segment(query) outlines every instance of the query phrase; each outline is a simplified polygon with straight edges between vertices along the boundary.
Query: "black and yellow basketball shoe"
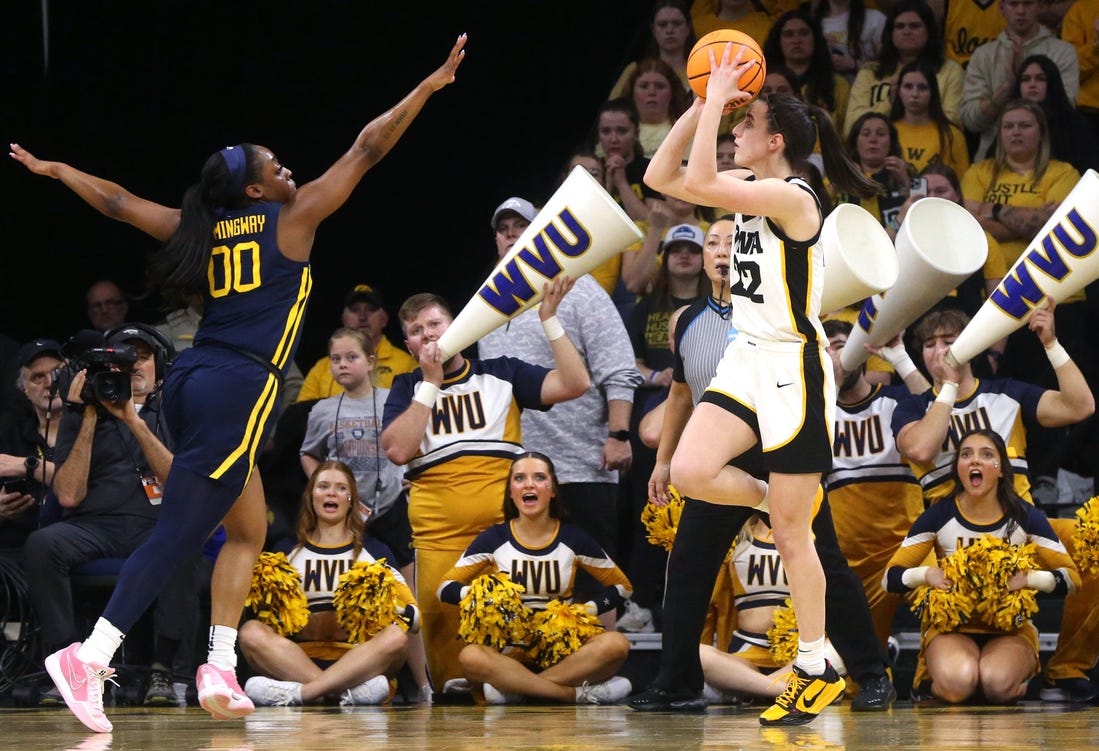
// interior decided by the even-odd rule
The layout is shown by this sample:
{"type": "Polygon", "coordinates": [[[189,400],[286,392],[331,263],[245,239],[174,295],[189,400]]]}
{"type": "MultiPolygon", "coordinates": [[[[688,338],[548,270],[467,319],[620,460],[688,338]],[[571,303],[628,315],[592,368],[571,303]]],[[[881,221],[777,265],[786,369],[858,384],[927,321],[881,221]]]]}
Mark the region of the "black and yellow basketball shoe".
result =
{"type": "Polygon", "coordinates": [[[795,666],[794,670],[788,675],[786,689],[775,701],[775,703],[760,715],[760,725],[801,725],[812,721],[821,711],[843,695],[846,685],[845,681],[829,663],[824,674],[817,676],[808,675],[795,666]]]}

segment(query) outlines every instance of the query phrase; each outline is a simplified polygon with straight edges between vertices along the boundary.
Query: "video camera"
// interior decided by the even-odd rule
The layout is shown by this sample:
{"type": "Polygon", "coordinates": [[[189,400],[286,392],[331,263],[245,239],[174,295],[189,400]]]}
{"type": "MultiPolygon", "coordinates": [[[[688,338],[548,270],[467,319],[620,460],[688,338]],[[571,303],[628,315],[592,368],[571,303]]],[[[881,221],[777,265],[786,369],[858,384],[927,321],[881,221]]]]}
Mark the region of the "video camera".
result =
{"type": "Polygon", "coordinates": [[[96,332],[87,331],[76,334],[62,346],[61,351],[67,362],[54,373],[53,385],[64,401],[68,402],[69,388],[75,375],[82,370],[86,370],[86,380],[80,393],[80,398],[83,404],[111,403],[127,401],[131,398],[131,371],[137,360],[136,350],[128,345],[110,345],[105,343],[102,336],[96,332]]]}

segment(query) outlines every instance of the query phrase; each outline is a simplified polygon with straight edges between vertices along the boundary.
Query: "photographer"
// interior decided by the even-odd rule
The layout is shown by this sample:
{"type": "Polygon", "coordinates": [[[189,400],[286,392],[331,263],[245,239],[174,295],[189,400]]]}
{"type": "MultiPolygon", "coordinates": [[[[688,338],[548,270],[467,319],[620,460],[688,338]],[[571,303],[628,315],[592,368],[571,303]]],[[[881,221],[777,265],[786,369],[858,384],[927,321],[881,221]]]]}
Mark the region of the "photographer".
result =
{"type": "Polygon", "coordinates": [[[21,556],[25,539],[37,526],[38,510],[55,469],[51,459],[57,434],[61,403],[53,389],[53,372],[64,363],[60,353],[61,346],[56,341],[39,338],[25,344],[18,350],[18,370],[14,385],[23,396],[10,405],[0,421],[0,536],[0,550],[6,555],[21,556]]]}
{"type": "MultiPolygon", "coordinates": [[[[93,559],[128,556],[150,533],[160,509],[161,479],[166,477],[173,458],[157,392],[168,351],[151,332],[138,325],[126,325],[107,338],[105,344],[70,353],[68,385],[55,453],[57,468],[52,487],[62,510],[62,520],[31,533],[26,546],[27,574],[31,600],[40,621],[47,653],[78,640],[80,630],[74,621],[70,576],[71,570],[93,559]]],[[[197,580],[193,563],[182,564],[156,603],[154,660],[147,704],[175,704],[169,671],[182,638],[195,630],[197,622],[197,580]]]]}

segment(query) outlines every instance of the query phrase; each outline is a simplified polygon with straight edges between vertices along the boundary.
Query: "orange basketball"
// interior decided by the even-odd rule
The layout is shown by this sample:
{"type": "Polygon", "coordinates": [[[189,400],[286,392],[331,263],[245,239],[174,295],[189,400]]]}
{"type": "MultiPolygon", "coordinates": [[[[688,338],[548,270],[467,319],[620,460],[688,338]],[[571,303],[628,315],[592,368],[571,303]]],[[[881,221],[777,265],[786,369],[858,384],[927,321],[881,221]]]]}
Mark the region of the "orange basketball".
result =
{"type": "Polygon", "coordinates": [[[740,90],[750,94],[750,98],[736,104],[728,103],[725,108],[725,112],[748,104],[757,97],[762,88],[766,74],[766,65],[762,50],[755,40],[745,33],[732,29],[719,29],[707,34],[697,41],[689,55],[687,63],[687,73],[692,90],[701,98],[705,98],[707,85],[711,69],[710,52],[712,51],[716,61],[720,62],[728,44],[733,43],[731,60],[738,52],[738,47],[744,48],[741,54],[741,62],[752,62],[751,66],[743,72],[737,85],[740,90]]]}

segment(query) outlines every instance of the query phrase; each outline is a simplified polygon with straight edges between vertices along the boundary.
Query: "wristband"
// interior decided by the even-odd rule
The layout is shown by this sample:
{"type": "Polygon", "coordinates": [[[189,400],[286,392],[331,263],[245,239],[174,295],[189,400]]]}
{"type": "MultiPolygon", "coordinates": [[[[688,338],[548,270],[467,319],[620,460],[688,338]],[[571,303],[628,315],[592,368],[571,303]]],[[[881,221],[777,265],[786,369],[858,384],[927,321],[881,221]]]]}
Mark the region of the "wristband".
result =
{"type": "Polygon", "coordinates": [[[1003,209],[1003,204],[997,203],[993,203],[991,210],[991,217],[993,220],[998,222],[1001,221],[1001,213],[1003,209]]]}
{"type": "Polygon", "coordinates": [[[1064,347],[1056,339],[1053,344],[1045,347],[1045,353],[1051,364],[1055,369],[1059,368],[1069,362],[1071,359],[1064,347]]]}
{"type": "Polygon", "coordinates": [[[431,409],[434,408],[439,391],[439,387],[426,381],[422,381],[416,385],[414,392],[413,400],[431,409]]]}
{"type": "Polygon", "coordinates": [[[952,409],[957,399],[958,384],[950,381],[944,381],[935,400],[935,402],[944,404],[952,409]]]}
{"type": "Polygon", "coordinates": [[[917,369],[907,351],[903,345],[895,346],[883,346],[879,348],[879,352],[884,359],[890,364],[902,379],[906,379],[908,376],[917,371],[917,369]]]}
{"type": "Polygon", "coordinates": [[[556,315],[555,315],[541,322],[547,338],[551,343],[565,335],[565,331],[556,315]]]}
{"type": "Polygon", "coordinates": [[[926,566],[921,566],[907,569],[902,573],[901,580],[904,585],[910,589],[914,589],[919,586],[926,584],[926,574],[929,568],[926,566]]]}
{"type": "Polygon", "coordinates": [[[1026,571],[1026,587],[1048,593],[1053,591],[1057,583],[1056,578],[1052,572],[1037,570],[1026,571]]]}
{"type": "Polygon", "coordinates": [[[658,371],[652,370],[648,376],[647,378],[648,382],[652,382],[654,381],[658,371]]]}

